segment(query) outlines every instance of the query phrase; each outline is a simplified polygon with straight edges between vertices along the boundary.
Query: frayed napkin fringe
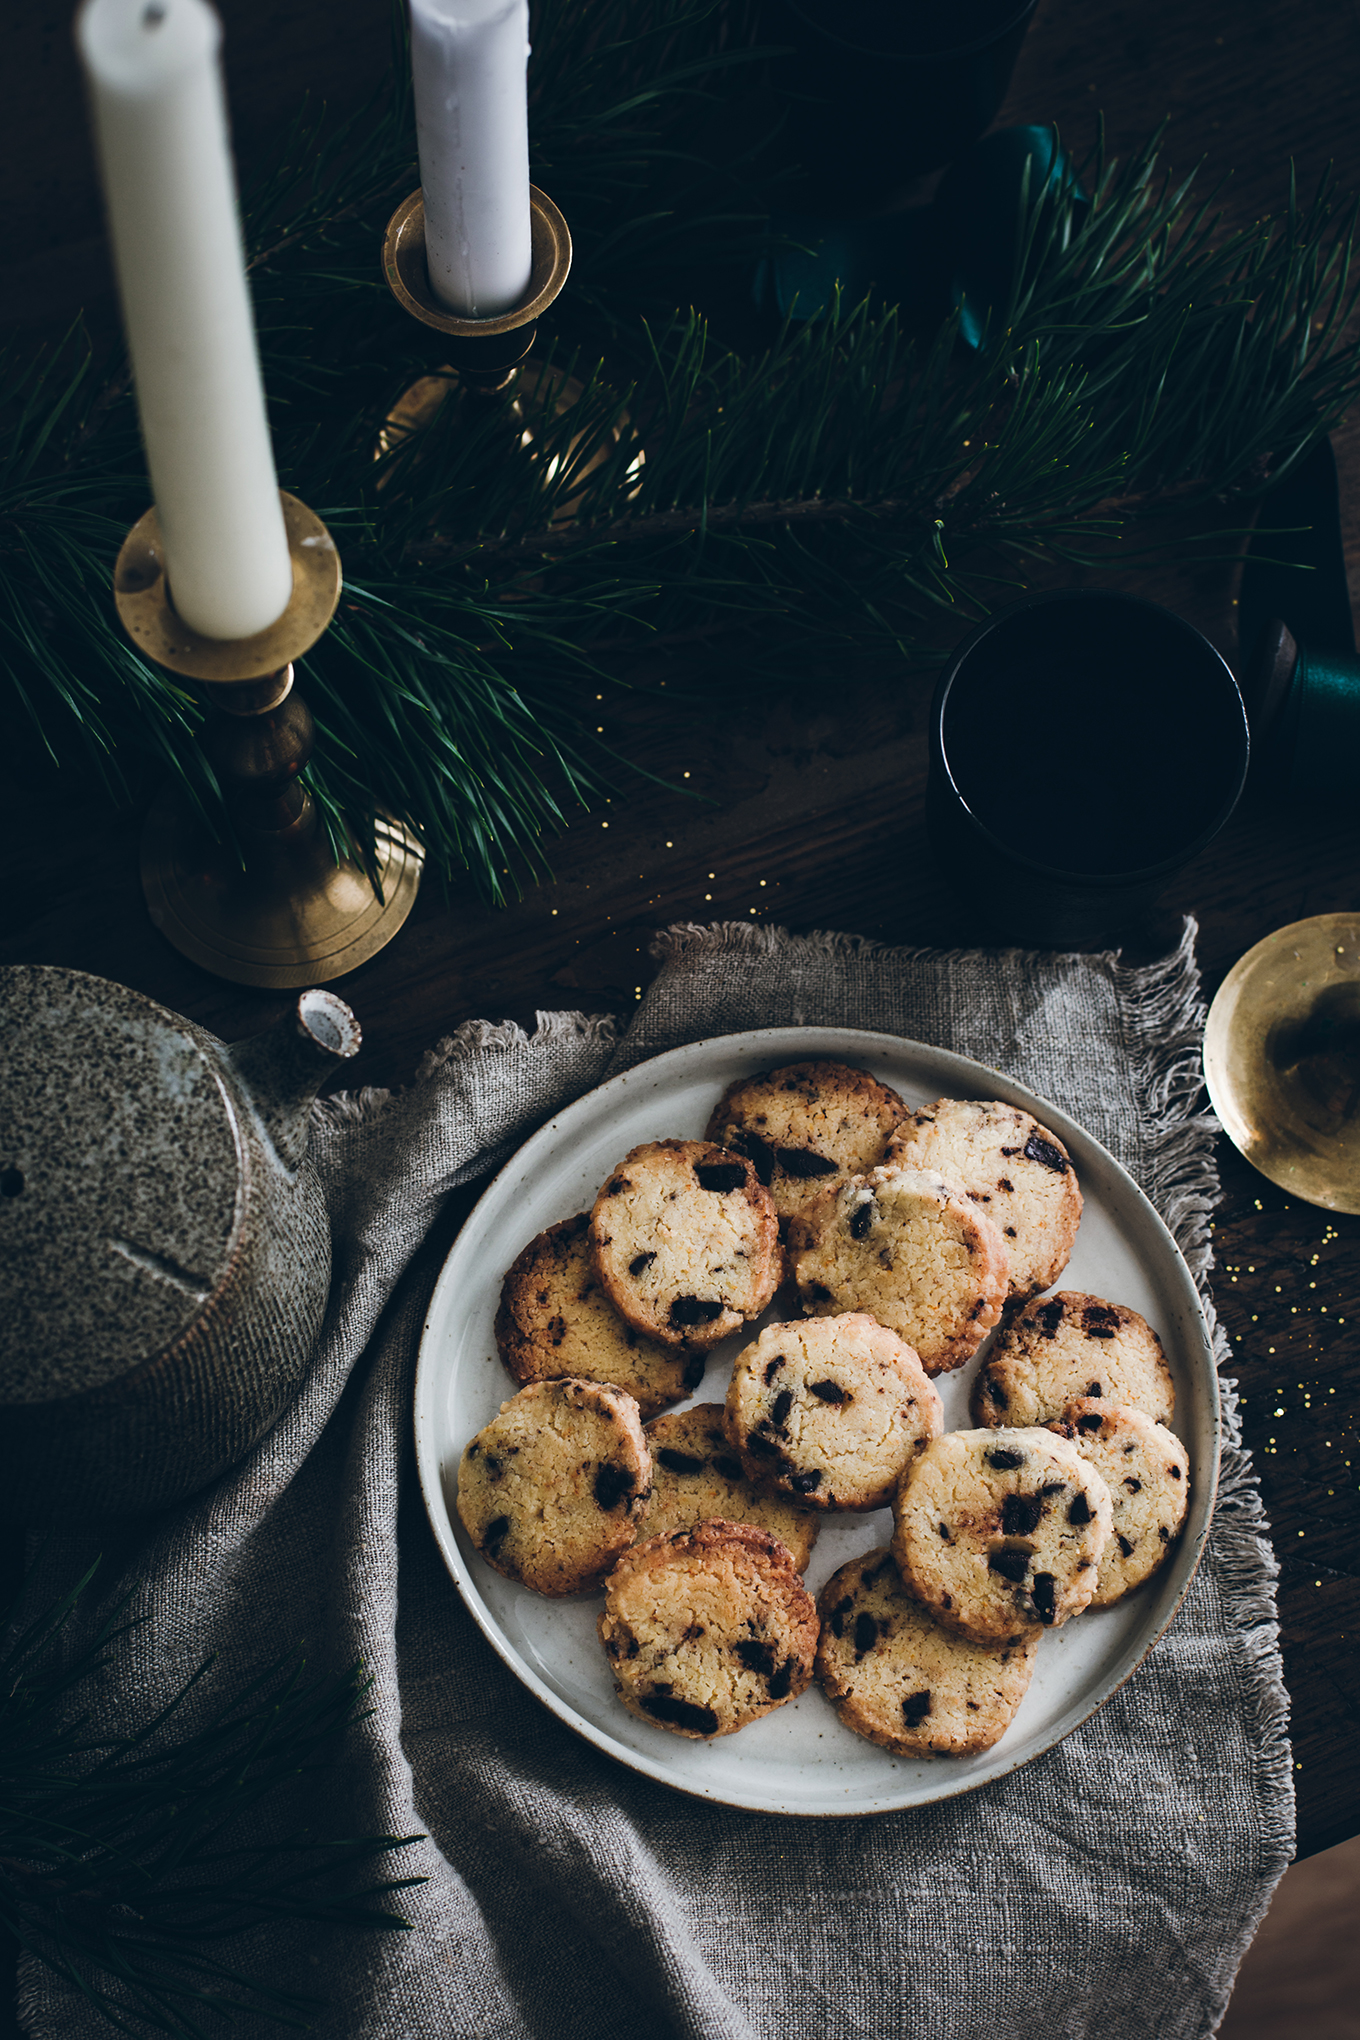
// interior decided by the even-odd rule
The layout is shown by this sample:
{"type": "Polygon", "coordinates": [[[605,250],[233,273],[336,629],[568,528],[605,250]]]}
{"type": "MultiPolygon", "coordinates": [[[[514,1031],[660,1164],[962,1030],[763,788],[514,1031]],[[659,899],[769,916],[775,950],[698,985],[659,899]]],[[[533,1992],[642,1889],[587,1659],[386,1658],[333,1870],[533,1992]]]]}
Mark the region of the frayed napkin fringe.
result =
{"type": "MultiPolygon", "coordinates": [[[[493,1023],[483,1019],[468,1019],[423,1055],[409,1088],[414,1089],[440,1076],[452,1064],[485,1050],[537,1049],[576,1044],[611,1046],[617,1039],[617,1026],[612,1015],[586,1015],[579,1012],[537,1010],[535,1033],[531,1036],[514,1020],[493,1023]]],[[[398,1092],[366,1086],[356,1093],[342,1092],[316,1102],[313,1113],[337,1127],[366,1123],[381,1116],[398,1092]]]]}
{"type": "MultiPolygon", "coordinates": [[[[657,932],[648,948],[653,959],[666,965],[707,952],[729,954],[736,951],[754,955],[778,955],[791,948],[804,950],[809,956],[857,962],[907,964],[944,955],[963,961],[998,957],[1023,963],[1027,957],[1040,957],[1052,962],[1054,952],[1013,948],[965,949],[942,951],[937,947],[917,945],[890,945],[866,936],[834,930],[812,930],[796,935],[782,925],[739,922],[675,923],[657,932]]],[[[1083,953],[1080,961],[1088,964],[1097,959],[1083,953]]],[[[1118,952],[1106,952],[1111,962],[1116,963],[1118,952]]]]}
{"type": "Polygon", "coordinates": [[[17,2024],[26,2040],[55,2040],[55,2030],[46,2016],[48,2008],[47,1983],[36,1957],[30,1957],[25,1963],[22,1954],[20,1959],[21,1979],[16,1993],[15,2010],[17,2024]],[[22,1974],[26,1969],[28,1973],[26,1980],[22,1974]]]}
{"type": "MultiPolygon", "coordinates": [[[[1224,1438],[1215,1521],[1216,1550],[1234,1591],[1231,1613],[1252,1671],[1272,1669],[1277,1662],[1278,1626],[1274,1584],[1280,1570],[1270,1543],[1257,1475],[1243,1446],[1235,1380],[1223,1372],[1233,1354],[1208,1292],[1208,1276],[1213,1264],[1210,1222],[1220,1188],[1212,1143],[1219,1123],[1210,1111],[1192,1109],[1203,1090],[1202,1043],[1205,1012],[1195,954],[1196,922],[1187,916],[1178,948],[1151,966],[1130,967],[1113,958],[1109,967],[1124,1023],[1126,1047],[1148,1107],[1141,1184],[1163,1216],[1199,1288],[1222,1395],[1224,1438]]],[[[1260,1775],[1277,1789],[1263,1794],[1262,1861],[1282,1862],[1294,1854],[1293,1777],[1288,1695],[1270,1676],[1254,1681],[1250,1718],[1260,1775]]]]}
{"type": "Polygon", "coordinates": [[[489,1022],[478,1018],[467,1021],[425,1053],[415,1075],[416,1085],[438,1076],[447,1064],[479,1051],[550,1047],[570,1044],[613,1045],[618,1035],[613,1015],[586,1015],[576,1011],[536,1011],[536,1030],[531,1037],[516,1021],[489,1022]]]}
{"type": "Polygon", "coordinates": [[[314,1119],[319,1119],[337,1127],[366,1123],[379,1117],[389,1104],[393,1094],[387,1088],[363,1087],[357,1092],[341,1092],[315,1102],[312,1109],[314,1119]]]}
{"type": "Polygon", "coordinates": [[[1211,1141],[1218,1125],[1211,1113],[1192,1110],[1203,1089],[1201,1050],[1205,1012],[1194,948],[1198,925],[1187,917],[1178,949],[1149,967],[1131,968],[1112,957],[1109,967],[1120,1010],[1126,1050],[1148,1112],[1139,1180],[1163,1215],[1202,1290],[1212,1259],[1209,1223],[1219,1188],[1211,1141]]]}

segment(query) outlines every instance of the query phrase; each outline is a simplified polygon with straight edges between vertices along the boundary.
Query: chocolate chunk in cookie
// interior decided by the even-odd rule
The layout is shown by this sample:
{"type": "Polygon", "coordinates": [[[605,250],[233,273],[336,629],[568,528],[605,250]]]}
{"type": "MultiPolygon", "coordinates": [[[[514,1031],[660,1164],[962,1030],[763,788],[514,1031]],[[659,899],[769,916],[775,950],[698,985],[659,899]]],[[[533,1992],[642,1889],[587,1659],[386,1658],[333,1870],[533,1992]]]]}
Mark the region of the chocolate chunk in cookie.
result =
{"type": "Polygon", "coordinates": [[[635,1400],[610,1384],[564,1379],[530,1384],[509,1401],[466,1447],[459,1466],[457,1514],[479,1552],[498,1571],[538,1593],[556,1596],[594,1589],[632,1542],[651,1487],[651,1461],[635,1400]]]}
{"type": "Polygon", "coordinates": [[[1174,1413],[1174,1388],[1159,1338],[1138,1312],[1086,1293],[1069,1290],[1031,1301],[1003,1328],[974,1385],[971,1407],[976,1424],[1008,1426],[1040,1424],[1059,1420],[1070,1401],[1085,1396],[1138,1407],[1157,1422],[1168,1423],[1174,1413]]]}
{"type": "Polygon", "coordinates": [[[751,1161],[710,1143],[669,1140],[640,1145],[614,1170],[596,1199],[591,1218],[592,1261],[599,1281],[614,1308],[637,1331],[664,1344],[707,1350],[764,1309],[775,1291],[780,1263],[775,1208],[751,1161]]]}
{"type": "Polygon", "coordinates": [[[940,1398],[914,1351],[900,1336],[862,1312],[769,1326],[736,1360],[726,1403],[726,1428],[749,1476],[821,1510],[870,1510],[886,1505],[907,1467],[944,1423],[940,1398]]]}
{"type": "Polygon", "coordinates": [[[618,1699],[637,1718],[693,1740],[729,1734],[802,1692],[810,1681],[818,1630],[815,1607],[782,1543],[754,1524],[712,1520],[640,1543],[620,1559],[609,1579],[598,1632],[612,1668],[618,1699]]]}
{"type": "Polygon", "coordinates": [[[819,1598],[821,1632],[814,1669],[844,1726],[895,1754],[914,1757],[936,1754],[963,1755],[990,1749],[1007,1730],[1029,1685],[1037,1646],[1032,1639],[994,1647],[976,1643],[943,1629],[904,1588],[890,1550],[880,1549],[850,1561],[829,1579],[819,1598]]]}

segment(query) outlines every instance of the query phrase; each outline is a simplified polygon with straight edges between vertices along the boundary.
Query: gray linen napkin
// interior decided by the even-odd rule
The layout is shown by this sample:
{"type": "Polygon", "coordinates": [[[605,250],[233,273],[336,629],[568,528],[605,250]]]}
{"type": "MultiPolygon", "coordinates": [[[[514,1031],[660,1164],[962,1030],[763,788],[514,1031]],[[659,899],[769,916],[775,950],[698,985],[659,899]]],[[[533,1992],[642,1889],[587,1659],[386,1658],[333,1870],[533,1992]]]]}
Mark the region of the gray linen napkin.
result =
{"type": "MultiPolygon", "coordinates": [[[[439,1257],[421,1246],[451,1188],[491,1167],[557,1107],[608,1075],[676,1044],[762,1024],[859,1025],[966,1052],[1059,1101],[1128,1166],[1158,1206],[1198,1275],[1207,1269],[1213,1122],[1196,1108],[1201,1023],[1191,925],[1178,951],[1147,970],[1124,969],[1117,957],[921,952],[740,925],[673,929],[658,940],[663,967],[621,1045],[607,1024],[543,1014],[537,1034],[472,1022],[434,1052],[404,1094],[365,1093],[318,1109],[312,1148],[332,1205],[337,1279],[320,1350],[299,1400],[249,1458],[205,1495],[106,1548],[97,1610],[135,1581],[146,1623],[94,1699],[102,1719],[127,1726],[144,1717],[214,1648],[221,1689],[304,1638],[313,1663],[367,1662],[377,1703],[316,1810],[344,1831],[428,1832],[396,1868],[430,1880],[404,1897],[410,1936],[260,1929],[229,1952],[241,1966],[327,1997],[314,2028],[328,2040],[629,2040],[641,2030],[698,2040],[1079,2039],[1197,2040],[1216,2028],[1239,1960],[1292,1850],[1292,1784],[1265,1528],[1228,1389],[1228,1444],[1214,1535],[1187,1602],[1159,1647],[1113,1699],[1058,1748],[961,1800],[862,1820],[799,1821],[725,1810],[672,1794],[579,1741],[518,1684],[480,1637],[439,1560],[410,1470],[414,1351],[439,1257]]],[[[45,1969],[24,1965],[20,2013],[33,2040],[91,2040],[109,2030],[45,1969]]],[[[38,1590],[67,1585],[89,1561],[89,1538],[49,1540],[38,1590]]]]}

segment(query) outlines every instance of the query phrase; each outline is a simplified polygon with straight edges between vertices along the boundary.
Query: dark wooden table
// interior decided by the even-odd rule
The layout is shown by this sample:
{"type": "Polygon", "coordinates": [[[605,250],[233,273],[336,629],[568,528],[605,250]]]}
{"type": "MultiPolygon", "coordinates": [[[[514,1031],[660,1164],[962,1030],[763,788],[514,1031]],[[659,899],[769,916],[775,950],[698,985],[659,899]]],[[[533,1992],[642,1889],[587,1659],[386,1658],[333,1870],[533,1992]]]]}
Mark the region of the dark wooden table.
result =
{"type": "MultiPolygon", "coordinates": [[[[482,907],[465,884],[427,885],[411,921],[393,946],[338,987],[361,1015],[366,1041],[354,1082],[402,1084],[424,1048],[470,1015],[529,1021],[538,1006],[629,1014],[650,977],[650,932],[670,921],[726,918],[853,930],[888,941],[959,946],[979,937],[935,876],[922,831],[929,673],[845,675],[825,699],[733,701],[717,714],[614,693],[598,702],[598,720],[625,754],[674,778],[685,793],[621,783],[610,804],[575,821],[553,852],[556,880],[502,913],[482,907]]],[[[1300,1853],[1315,1852],[1360,1829],[1360,1577],[1353,1554],[1360,1545],[1360,1222],[1303,1206],[1264,1182],[1223,1143],[1215,1295],[1233,1343],[1246,1423],[1275,1537],[1287,1678],[1293,1703],[1300,1853]]],[[[1232,172],[1222,201],[1230,222],[1250,222],[1283,206],[1292,156],[1305,191],[1333,159],[1344,190],[1360,188],[1360,16],[1330,0],[1155,0],[1096,8],[1087,0],[1041,0],[1001,120],[1054,120],[1079,154],[1103,110],[1111,148],[1125,153],[1169,112],[1168,158],[1181,171],[1207,155],[1209,178],[1232,172]]],[[[130,984],[233,1039],[266,1025],[283,1002],[210,979],[166,946],[146,921],[136,870],[140,816],[109,817],[68,781],[27,771],[3,782],[8,843],[0,960],[70,964],[130,984]]],[[[1206,993],[1265,932],[1306,915],[1355,907],[1360,886],[1360,820],[1353,806],[1241,815],[1173,886],[1129,953],[1141,958],[1170,946],[1186,912],[1197,916],[1206,993]]],[[[1170,558],[1128,584],[1182,612],[1235,659],[1234,569],[1170,558]]],[[[1360,571],[1360,433],[1336,436],[1348,557],[1360,571]]],[[[224,10],[246,43],[267,17],[262,0],[224,10]]],[[[354,89],[371,58],[367,22],[354,43],[354,89]]],[[[305,46],[287,59],[299,88],[307,76],[305,46]]]]}

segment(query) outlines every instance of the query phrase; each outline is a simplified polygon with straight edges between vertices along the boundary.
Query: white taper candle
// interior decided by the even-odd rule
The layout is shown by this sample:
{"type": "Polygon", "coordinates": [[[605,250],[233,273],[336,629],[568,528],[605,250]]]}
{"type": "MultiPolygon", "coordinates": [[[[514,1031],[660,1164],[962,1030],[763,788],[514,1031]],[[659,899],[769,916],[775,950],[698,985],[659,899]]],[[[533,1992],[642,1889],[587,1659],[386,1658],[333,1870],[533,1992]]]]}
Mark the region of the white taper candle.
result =
{"type": "Polygon", "coordinates": [[[531,269],[526,67],[529,52],[527,0],[411,0],[412,64],[428,270],[433,291],[450,309],[468,317],[489,317],[510,309],[524,297],[531,269]]]}
{"type": "Polygon", "coordinates": [[[204,0],[87,0],[77,17],[77,41],[89,82],[97,144],[142,430],[175,609],[196,632],[221,640],[252,636],[277,620],[291,597],[292,572],[277,486],[245,271],[218,56],[221,23],[204,0]]]}

